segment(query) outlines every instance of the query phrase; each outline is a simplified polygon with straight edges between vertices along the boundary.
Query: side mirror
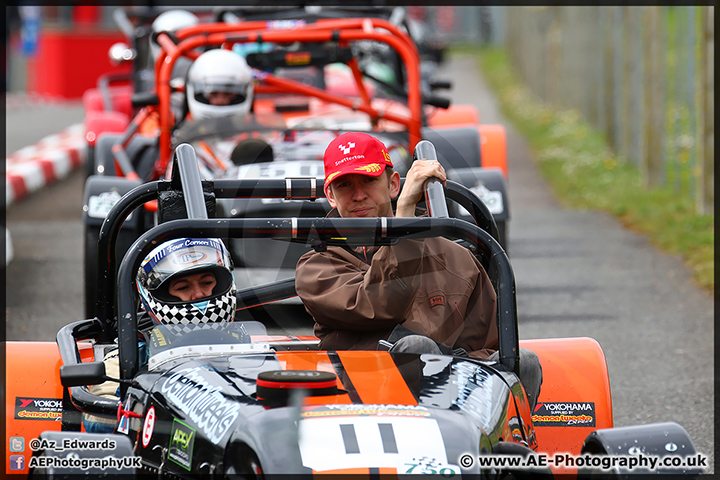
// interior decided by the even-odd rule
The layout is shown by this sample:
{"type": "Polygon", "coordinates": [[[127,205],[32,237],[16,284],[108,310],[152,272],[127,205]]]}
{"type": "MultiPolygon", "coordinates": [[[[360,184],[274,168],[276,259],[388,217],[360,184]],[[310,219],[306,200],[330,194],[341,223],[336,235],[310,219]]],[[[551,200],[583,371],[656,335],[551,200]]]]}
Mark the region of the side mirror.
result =
{"type": "Polygon", "coordinates": [[[61,384],[65,387],[83,386],[101,384],[107,380],[105,366],[103,362],[84,363],[69,365],[64,365],[60,367],[60,374],[61,384]]]}
{"type": "Polygon", "coordinates": [[[134,60],[137,56],[137,52],[126,44],[122,42],[118,42],[111,46],[108,53],[110,60],[113,65],[118,65],[125,62],[134,60]]]}

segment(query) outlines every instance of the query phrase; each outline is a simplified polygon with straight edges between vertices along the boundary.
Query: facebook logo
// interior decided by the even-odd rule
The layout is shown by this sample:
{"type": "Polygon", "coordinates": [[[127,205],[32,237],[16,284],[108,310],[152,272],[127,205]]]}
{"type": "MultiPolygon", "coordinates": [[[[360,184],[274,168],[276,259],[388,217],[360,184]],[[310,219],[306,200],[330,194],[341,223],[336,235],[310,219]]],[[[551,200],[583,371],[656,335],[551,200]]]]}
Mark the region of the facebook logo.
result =
{"type": "Polygon", "coordinates": [[[24,468],[24,455],[10,455],[9,459],[10,469],[13,470],[23,470],[24,468]]]}

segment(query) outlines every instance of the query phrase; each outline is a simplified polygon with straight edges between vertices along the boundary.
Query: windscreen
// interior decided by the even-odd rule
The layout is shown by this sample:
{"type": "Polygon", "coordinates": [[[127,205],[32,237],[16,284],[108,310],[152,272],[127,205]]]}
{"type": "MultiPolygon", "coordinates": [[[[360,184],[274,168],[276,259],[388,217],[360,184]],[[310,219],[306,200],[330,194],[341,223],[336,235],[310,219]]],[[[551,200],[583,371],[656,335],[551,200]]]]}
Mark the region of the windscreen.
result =
{"type": "Polygon", "coordinates": [[[160,353],[179,347],[184,347],[196,345],[216,345],[249,344],[264,341],[267,335],[266,327],[261,323],[253,321],[245,322],[223,322],[193,326],[192,330],[180,334],[180,330],[168,325],[158,325],[143,333],[148,349],[148,354],[150,358],[160,353]]]}

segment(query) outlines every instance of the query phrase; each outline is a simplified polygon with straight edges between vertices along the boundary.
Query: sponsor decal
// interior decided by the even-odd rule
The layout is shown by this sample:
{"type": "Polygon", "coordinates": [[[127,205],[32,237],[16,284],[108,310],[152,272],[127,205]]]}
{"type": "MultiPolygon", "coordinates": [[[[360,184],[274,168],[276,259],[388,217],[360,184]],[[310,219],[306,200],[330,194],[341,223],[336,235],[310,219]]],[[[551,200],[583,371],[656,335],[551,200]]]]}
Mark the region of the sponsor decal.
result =
{"type": "Polygon", "coordinates": [[[442,477],[450,478],[457,475],[459,478],[462,473],[459,465],[444,463],[440,463],[433,457],[421,456],[423,457],[413,457],[404,461],[398,468],[398,473],[430,475],[439,475],[442,477]]]}
{"type": "Polygon", "coordinates": [[[156,417],[155,411],[154,407],[150,407],[148,411],[143,425],[142,436],[142,444],[144,448],[148,446],[153,433],[156,417]]]}
{"type": "Polygon", "coordinates": [[[532,415],[532,421],[535,426],[564,426],[595,427],[595,409],[594,402],[546,402],[537,404],[532,415]]]}
{"type": "Polygon", "coordinates": [[[168,458],[189,471],[191,469],[192,455],[196,431],[192,428],[177,419],[173,419],[173,423],[170,438],[168,453],[168,458]]]}
{"type": "Polygon", "coordinates": [[[12,452],[23,452],[25,449],[25,441],[24,437],[10,437],[9,442],[9,450],[12,452]]]}
{"type": "Polygon", "coordinates": [[[192,264],[203,261],[208,258],[206,254],[202,252],[196,252],[190,252],[182,255],[175,259],[174,258],[174,263],[181,265],[187,265],[192,264]]]}
{"type": "Polygon", "coordinates": [[[53,398],[44,398],[16,397],[14,418],[25,420],[41,420],[60,421],[62,416],[62,400],[53,398]]]}
{"type": "Polygon", "coordinates": [[[224,396],[221,387],[211,385],[210,381],[204,377],[204,370],[200,367],[188,367],[180,370],[167,378],[161,387],[161,391],[167,399],[179,407],[182,411],[187,413],[189,417],[207,436],[213,443],[218,444],[231,427],[239,414],[240,405],[224,396]]]}
{"type": "Polygon", "coordinates": [[[437,296],[434,296],[429,299],[430,305],[432,307],[445,305],[445,300],[444,296],[440,295],[435,295],[437,296]]]}
{"type": "Polygon", "coordinates": [[[119,406],[118,411],[118,424],[117,429],[118,433],[128,434],[129,430],[129,418],[142,418],[142,414],[133,412],[131,408],[133,403],[132,397],[128,397],[126,400],[124,405],[119,406]]]}
{"type": "Polygon", "coordinates": [[[301,417],[305,418],[337,416],[419,416],[426,417],[431,414],[425,407],[409,405],[380,405],[370,404],[366,405],[346,404],[338,404],[336,405],[328,405],[316,407],[308,407],[301,413],[301,417]]]}
{"type": "MultiPolygon", "coordinates": [[[[167,246],[158,252],[153,256],[148,255],[143,262],[147,262],[144,267],[145,272],[149,274],[153,267],[165,257],[170,254],[179,249],[187,247],[211,247],[221,251],[225,251],[224,247],[218,242],[212,239],[187,239],[183,240],[177,241],[167,246]]],[[[196,262],[200,259],[192,259],[196,262]]]]}
{"type": "Polygon", "coordinates": [[[312,59],[310,52],[291,52],[285,54],[286,65],[290,66],[305,65],[309,64],[312,59]]]}
{"type": "Polygon", "coordinates": [[[298,20],[275,20],[266,22],[266,28],[270,30],[276,30],[293,29],[301,27],[305,25],[306,21],[302,19],[298,20]]]}
{"type": "Polygon", "coordinates": [[[117,431],[119,433],[128,434],[129,430],[129,421],[128,417],[124,416],[122,416],[118,424],[117,431]]]}
{"type": "Polygon", "coordinates": [[[150,332],[150,342],[153,349],[163,348],[170,344],[169,340],[166,337],[163,331],[158,328],[153,328],[150,332]]]}

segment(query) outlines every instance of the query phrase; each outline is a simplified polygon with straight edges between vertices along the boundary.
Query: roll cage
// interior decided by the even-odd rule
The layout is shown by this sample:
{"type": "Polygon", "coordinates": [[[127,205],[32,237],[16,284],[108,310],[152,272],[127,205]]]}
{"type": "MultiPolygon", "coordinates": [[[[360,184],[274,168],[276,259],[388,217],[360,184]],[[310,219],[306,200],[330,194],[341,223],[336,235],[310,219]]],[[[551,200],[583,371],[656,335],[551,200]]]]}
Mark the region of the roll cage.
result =
{"type": "MultiPolygon", "coordinates": [[[[172,135],[173,123],[170,97],[173,90],[170,80],[175,63],[180,57],[196,58],[206,48],[232,48],[234,44],[255,43],[268,43],[278,45],[300,44],[308,48],[300,51],[289,51],[281,56],[288,66],[302,66],[313,62],[312,46],[323,45],[334,47],[324,50],[325,58],[315,61],[345,63],[351,71],[360,97],[347,97],[288,78],[284,78],[263,70],[256,70],[257,94],[270,93],[297,94],[315,98],[367,114],[374,126],[381,120],[387,120],[398,124],[408,131],[410,151],[422,139],[421,130],[423,123],[423,101],[421,89],[420,60],[417,49],[409,35],[396,25],[381,18],[365,17],[365,18],[319,19],[312,23],[301,21],[276,22],[268,21],[249,21],[238,23],[203,23],[180,30],[173,35],[161,31],[155,38],[162,48],[155,64],[157,107],[160,127],[159,140],[160,157],[152,178],[162,178],[172,154],[172,135]],[[348,56],[350,43],[363,40],[383,43],[395,50],[404,63],[407,82],[407,105],[409,116],[390,111],[384,111],[372,106],[372,99],[363,82],[364,75],[354,57],[348,56]]],[[[278,55],[277,50],[264,54],[255,54],[253,62],[262,66],[262,60],[278,55]]]]}

